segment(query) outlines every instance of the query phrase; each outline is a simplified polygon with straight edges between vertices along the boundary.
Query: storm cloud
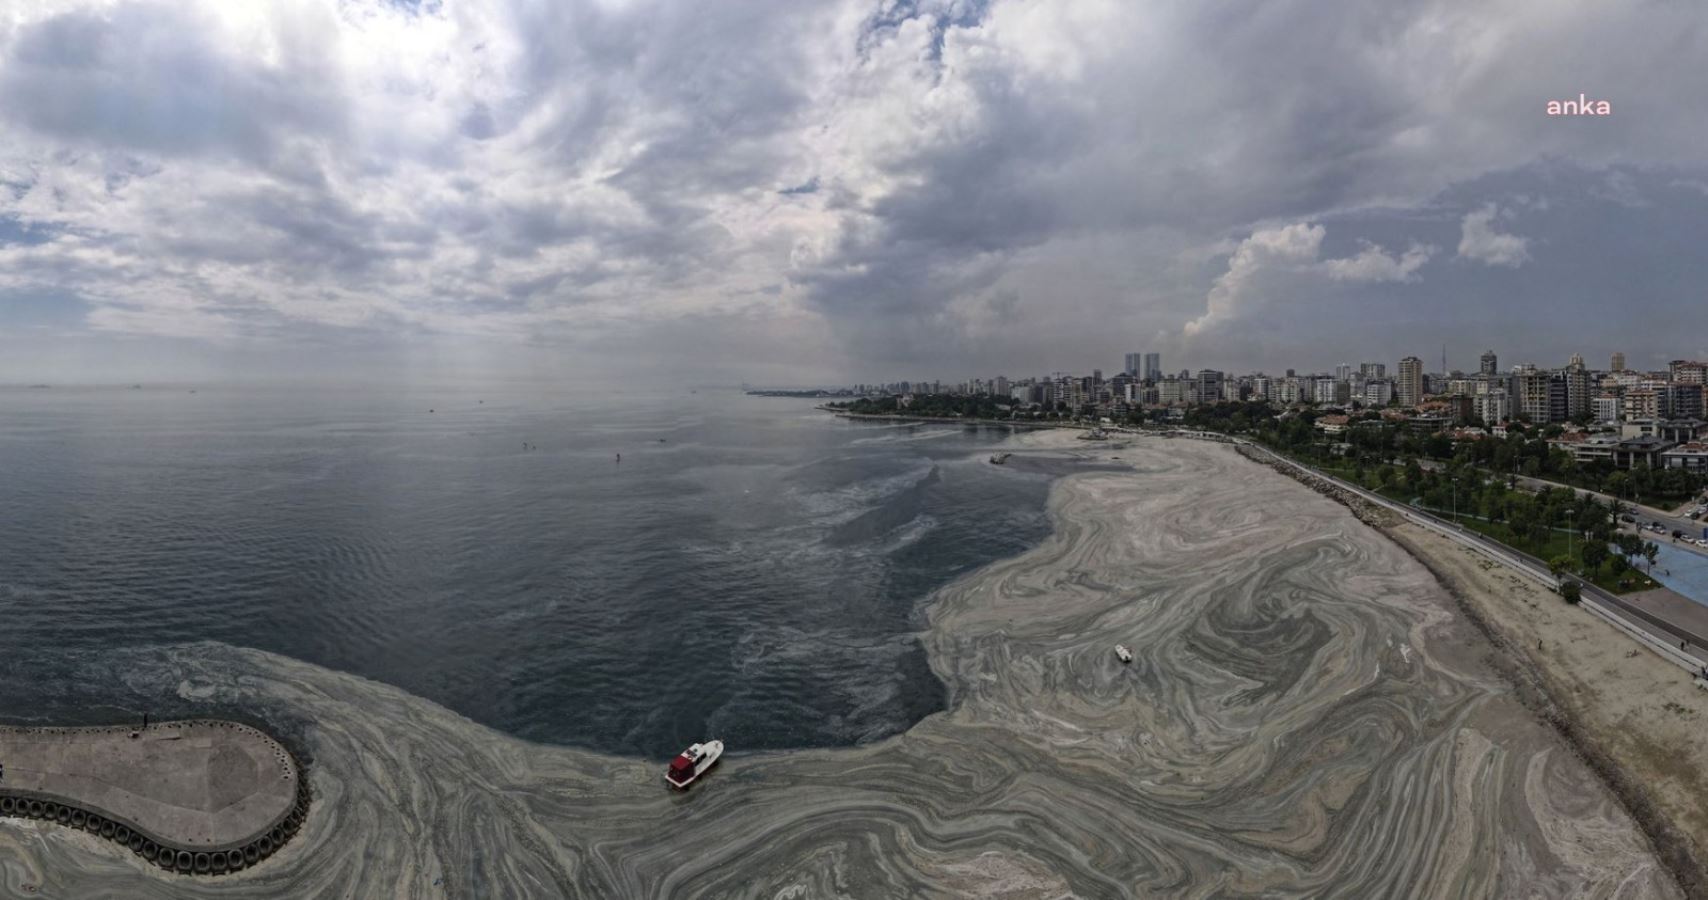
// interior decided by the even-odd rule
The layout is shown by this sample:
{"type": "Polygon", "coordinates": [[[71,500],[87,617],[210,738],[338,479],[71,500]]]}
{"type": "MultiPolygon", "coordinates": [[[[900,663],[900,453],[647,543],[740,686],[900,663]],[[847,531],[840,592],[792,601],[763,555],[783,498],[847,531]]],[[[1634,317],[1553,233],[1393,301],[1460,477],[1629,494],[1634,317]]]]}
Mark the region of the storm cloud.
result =
{"type": "Polygon", "coordinates": [[[0,378],[26,379],[61,346],[200,347],[219,359],[252,347],[304,364],[414,343],[492,347],[500,358],[574,358],[595,371],[626,363],[675,376],[803,382],[1112,368],[1125,350],[1164,351],[1170,365],[1326,367],[1352,352],[1383,360],[1447,343],[1539,358],[1624,349],[1635,363],[1708,353],[1699,246],[1708,234],[1708,117],[1698,109],[1708,80],[1708,7],[1664,0],[1616,5],[1426,0],[1249,3],[978,0],[483,3],[302,0],[234,4],[40,1],[0,11],[0,351],[0,378]],[[1545,103],[1586,92],[1613,105],[1607,118],[1547,117],[1545,103]]]}

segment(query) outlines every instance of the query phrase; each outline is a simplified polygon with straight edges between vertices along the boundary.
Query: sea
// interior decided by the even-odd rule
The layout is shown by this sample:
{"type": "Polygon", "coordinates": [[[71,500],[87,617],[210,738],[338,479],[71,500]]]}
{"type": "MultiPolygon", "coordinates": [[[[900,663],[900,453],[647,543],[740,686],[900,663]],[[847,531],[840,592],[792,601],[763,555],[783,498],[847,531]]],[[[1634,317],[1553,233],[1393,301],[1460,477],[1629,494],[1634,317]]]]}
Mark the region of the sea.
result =
{"type": "Polygon", "coordinates": [[[751,396],[736,388],[616,391],[498,383],[447,387],[166,385],[0,388],[0,719],[77,722],[153,713],[195,713],[176,697],[136,697],[88,662],[114,650],[209,641],[260,649],[389,683],[523,739],[662,760],[690,742],[717,736],[735,751],[850,745],[883,739],[944,708],[947,698],[917,639],[930,593],[959,575],[1037,544],[1050,530],[1045,504],[1051,481],[1072,466],[988,464],[988,455],[1010,438],[1002,428],[850,421],[829,416],[808,399],[751,396]]]}

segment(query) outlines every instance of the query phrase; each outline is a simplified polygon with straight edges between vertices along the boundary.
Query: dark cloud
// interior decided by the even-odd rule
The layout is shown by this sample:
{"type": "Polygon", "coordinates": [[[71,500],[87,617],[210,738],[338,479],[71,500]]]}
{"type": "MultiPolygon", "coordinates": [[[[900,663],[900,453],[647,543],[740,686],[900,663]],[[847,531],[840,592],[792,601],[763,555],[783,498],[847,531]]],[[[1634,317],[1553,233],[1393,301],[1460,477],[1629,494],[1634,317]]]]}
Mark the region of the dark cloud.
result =
{"type": "Polygon", "coordinates": [[[1125,4],[1099,0],[889,0],[452,4],[379,0],[291,4],[64,2],[18,12],[0,38],[0,297],[62,298],[86,329],[213,341],[298,339],[342,353],[384,332],[559,346],[577,358],[615,347],[674,353],[673,363],[721,371],[747,364],[825,377],[889,367],[940,374],[1104,366],[1136,348],[1227,366],[1329,365],[1351,345],[1394,356],[1400,340],[1562,348],[1573,330],[1616,338],[1630,355],[1684,353],[1676,321],[1691,320],[1708,189],[1708,119],[1693,112],[1708,83],[1708,18],[1699,4],[1558,5],[1460,0],[1125,4]],[[1545,101],[1582,92],[1612,101],[1614,116],[1578,122],[1543,115],[1545,101]],[[1610,294],[1635,315],[1602,316],[1610,294]]]}

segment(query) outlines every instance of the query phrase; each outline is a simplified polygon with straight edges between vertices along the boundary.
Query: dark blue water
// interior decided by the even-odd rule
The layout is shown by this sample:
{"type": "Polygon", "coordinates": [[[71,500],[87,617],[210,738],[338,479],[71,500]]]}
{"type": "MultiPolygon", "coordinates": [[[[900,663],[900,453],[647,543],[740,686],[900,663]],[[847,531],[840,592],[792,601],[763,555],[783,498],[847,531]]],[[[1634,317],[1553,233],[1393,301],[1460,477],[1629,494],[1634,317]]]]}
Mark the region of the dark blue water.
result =
{"type": "MultiPolygon", "coordinates": [[[[633,394],[511,389],[329,389],[197,388],[0,390],[0,672],[14,685],[112,649],[207,639],[258,648],[389,682],[520,737],[637,755],[666,756],[690,741],[717,735],[737,750],[849,744],[887,736],[942,707],[946,698],[916,639],[924,597],[951,578],[1036,543],[1046,534],[1047,476],[983,461],[1001,431],[843,422],[813,410],[810,401],[747,397],[734,390],[633,394]]],[[[0,716],[51,715],[101,701],[103,684],[0,697],[0,716]]]]}

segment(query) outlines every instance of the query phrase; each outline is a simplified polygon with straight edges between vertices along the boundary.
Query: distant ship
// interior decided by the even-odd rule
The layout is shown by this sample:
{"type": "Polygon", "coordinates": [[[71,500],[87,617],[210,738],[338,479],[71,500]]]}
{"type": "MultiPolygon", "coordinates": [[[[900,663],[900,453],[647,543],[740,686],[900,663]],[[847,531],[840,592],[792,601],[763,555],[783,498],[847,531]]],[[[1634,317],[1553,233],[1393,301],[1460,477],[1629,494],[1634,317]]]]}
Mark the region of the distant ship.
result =
{"type": "Polygon", "coordinates": [[[1118,659],[1123,663],[1129,663],[1133,660],[1133,655],[1130,650],[1123,645],[1117,645],[1115,648],[1115,653],[1118,659]]]}
{"type": "Polygon", "coordinates": [[[1012,453],[1000,453],[991,455],[988,461],[993,464],[1000,465],[1005,464],[1007,460],[1011,457],[1012,453]]]}
{"type": "Polygon", "coordinates": [[[718,761],[724,749],[723,743],[717,739],[702,743],[693,744],[673,760],[665,774],[666,781],[672,786],[679,789],[686,789],[702,774],[718,761]]]}

